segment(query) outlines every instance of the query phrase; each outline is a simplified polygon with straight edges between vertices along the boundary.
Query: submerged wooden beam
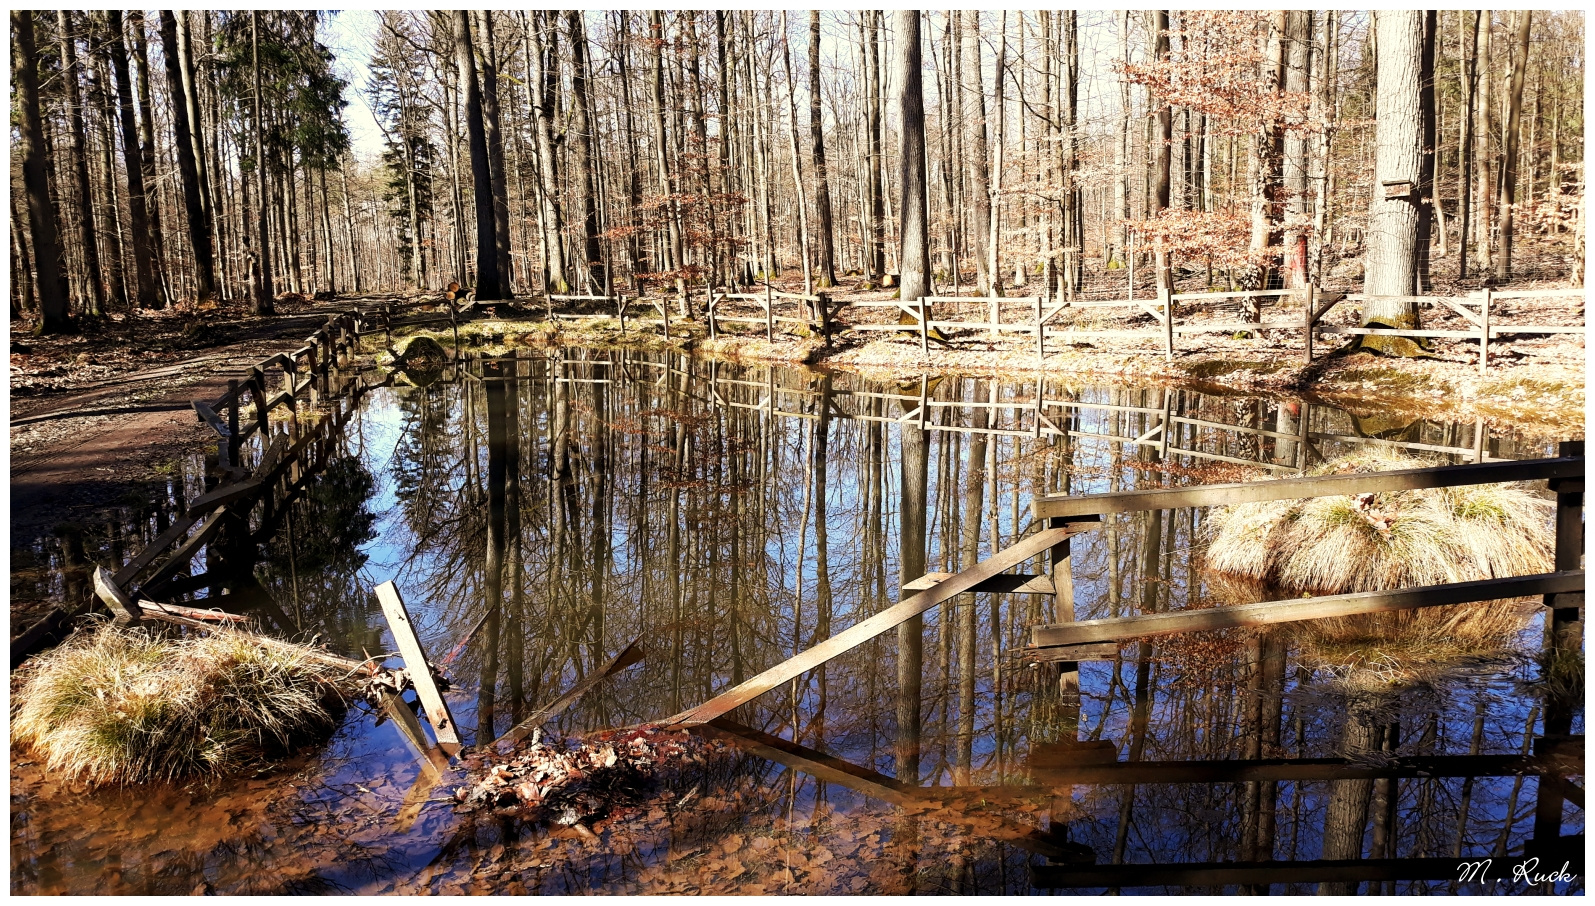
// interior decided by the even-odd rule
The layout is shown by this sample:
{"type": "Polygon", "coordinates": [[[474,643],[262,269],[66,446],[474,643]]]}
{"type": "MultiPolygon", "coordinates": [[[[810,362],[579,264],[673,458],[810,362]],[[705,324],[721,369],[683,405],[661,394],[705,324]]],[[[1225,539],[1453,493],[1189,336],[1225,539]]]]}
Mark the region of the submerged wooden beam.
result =
{"type": "Polygon", "coordinates": [[[940,582],[933,588],[914,594],[888,609],[856,624],[816,646],[775,666],[698,706],[668,718],[662,722],[665,726],[681,726],[701,724],[722,715],[770,690],[959,594],[970,591],[980,584],[1072,537],[1097,526],[1093,517],[1090,523],[1079,522],[1038,532],[966,570],[940,582]]]}
{"type": "Polygon", "coordinates": [[[644,656],[639,637],[624,648],[601,669],[592,673],[552,702],[528,716],[496,740],[497,744],[514,745],[546,721],[562,712],[605,679],[622,669],[643,660],[644,656]]]}
{"type": "Polygon", "coordinates": [[[461,742],[451,713],[432,675],[431,666],[413,626],[402,598],[394,582],[389,581],[377,586],[375,591],[397,643],[411,681],[434,729],[435,736],[439,744],[459,746],[461,742]]]}
{"type": "Polygon", "coordinates": [[[1199,506],[1229,505],[1254,502],[1376,492],[1461,486],[1465,485],[1577,477],[1582,478],[1586,466],[1583,455],[1532,460],[1494,462],[1363,474],[1336,475],[1126,492],[1036,498],[1030,507],[1035,518],[1075,518],[1080,516],[1199,506]]]}
{"type": "Polygon", "coordinates": [[[1253,626],[1373,613],[1381,613],[1533,595],[1545,595],[1582,591],[1584,584],[1584,570],[1568,570],[1536,575],[1465,582],[1383,592],[1356,593],[1144,615],[1037,626],[1032,627],[1032,644],[1039,648],[1125,640],[1163,634],[1253,626]]]}
{"type": "MultiPolygon", "coordinates": [[[[718,736],[757,756],[897,806],[925,804],[943,805],[950,796],[966,796],[974,800],[988,799],[981,788],[918,787],[836,757],[722,718],[715,718],[706,725],[718,736]]],[[[1076,850],[1056,844],[1037,829],[989,815],[966,815],[956,808],[936,812],[934,820],[970,827],[979,833],[1042,856],[1062,861],[1077,858],[1076,850]]]]}

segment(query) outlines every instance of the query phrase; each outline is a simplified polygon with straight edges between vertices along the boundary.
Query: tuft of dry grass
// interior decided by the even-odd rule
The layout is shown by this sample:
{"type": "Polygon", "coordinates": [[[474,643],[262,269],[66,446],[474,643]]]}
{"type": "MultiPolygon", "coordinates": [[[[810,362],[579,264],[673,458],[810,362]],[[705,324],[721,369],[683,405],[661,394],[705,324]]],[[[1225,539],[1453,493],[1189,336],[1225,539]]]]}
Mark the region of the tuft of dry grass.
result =
{"type": "MultiPolygon", "coordinates": [[[[1242,504],[1213,510],[1206,525],[1205,567],[1215,592],[1235,602],[1395,589],[1543,572],[1550,569],[1553,539],[1550,502],[1519,486],[1500,484],[1242,504]]],[[[1374,667],[1389,673],[1391,664],[1415,663],[1483,653],[1508,646],[1524,624],[1525,613],[1515,600],[1498,601],[1302,623],[1298,636],[1323,664],[1374,667]]],[[[1429,461],[1368,450],[1324,465],[1305,474],[1368,473],[1431,466],[1429,461]]]]}
{"type": "Polygon", "coordinates": [[[31,662],[12,700],[12,739],[43,756],[49,771],[95,786],[165,780],[212,779],[257,764],[298,744],[331,733],[344,704],[337,680],[325,666],[291,651],[262,647],[243,633],[229,632],[182,638],[108,624],[76,635],[61,646],[31,662]]]}

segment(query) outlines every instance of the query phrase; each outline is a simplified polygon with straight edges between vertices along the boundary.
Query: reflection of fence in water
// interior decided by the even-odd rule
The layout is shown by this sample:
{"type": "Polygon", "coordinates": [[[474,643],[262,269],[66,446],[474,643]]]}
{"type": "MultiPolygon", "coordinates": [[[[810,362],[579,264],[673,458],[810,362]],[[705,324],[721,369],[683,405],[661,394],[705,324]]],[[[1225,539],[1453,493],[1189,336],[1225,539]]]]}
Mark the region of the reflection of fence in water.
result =
{"type": "MultiPolygon", "coordinates": [[[[1398,439],[1358,434],[1357,419],[1341,409],[1300,400],[1298,413],[1281,418],[1293,430],[1283,431],[1189,415],[1191,399],[1181,390],[1159,389],[1157,405],[1134,405],[1074,399],[1038,380],[1031,398],[1019,398],[1027,390],[1015,383],[991,382],[988,399],[939,399],[938,379],[922,376],[910,392],[862,389],[820,389],[777,381],[777,368],[766,367],[763,381],[725,375],[720,363],[706,363],[707,374],[690,366],[682,367],[671,358],[664,361],[631,358],[618,364],[638,377],[644,369],[665,376],[686,376],[706,383],[705,393],[687,395],[716,406],[765,412],[788,418],[817,419],[819,406],[826,406],[830,418],[911,425],[923,430],[1031,438],[1054,437],[1089,438],[1123,446],[1152,448],[1162,455],[1257,467],[1279,473],[1302,470],[1335,455],[1331,444],[1353,447],[1365,445],[1421,456],[1441,456],[1467,462],[1486,462],[1520,457],[1501,456],[1481,417],[1469,427],[1414,421],[1398,428],[1409,437],[1398,439]],[[992,413],[994,426],[974,427],[967,416],[982,408],[992,413]],[[1082,417],[1089,414],[1109,423],[1110,430],[1088,430],[1082,417]],[[1257,451],[1250,458],[1219,451],[1242,447],[1257,451]],[[1140,423],[1136,429],[1119,430],[1130,418],[1140,423]]],[[[603,361],[567,364],[605,365],[603,361]]]]}

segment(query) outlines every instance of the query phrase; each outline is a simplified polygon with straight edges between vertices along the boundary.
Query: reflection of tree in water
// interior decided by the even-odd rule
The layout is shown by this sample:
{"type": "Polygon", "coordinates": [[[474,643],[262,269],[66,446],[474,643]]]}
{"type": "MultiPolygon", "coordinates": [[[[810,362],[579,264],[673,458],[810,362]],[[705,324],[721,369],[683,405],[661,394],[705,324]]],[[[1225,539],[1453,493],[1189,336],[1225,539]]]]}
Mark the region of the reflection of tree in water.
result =
{"type": "Polygon", "coordinates": [[[360,456],[344,452],[331,456],[323,470],[309,480],[303,493],[290,503],[279,531],[268,540],[263,587],[272,621],[289,623],[282,628],[298,633],[317,631],[336,640],[338,645],[357,652],[362,644],[376,652],[380,636],[369,623],[369,590],[361,574],[369,558],[361,548],[376,537],[374,527],[377,517],[367,508],[375,486],[374,478],[360,456]]]}

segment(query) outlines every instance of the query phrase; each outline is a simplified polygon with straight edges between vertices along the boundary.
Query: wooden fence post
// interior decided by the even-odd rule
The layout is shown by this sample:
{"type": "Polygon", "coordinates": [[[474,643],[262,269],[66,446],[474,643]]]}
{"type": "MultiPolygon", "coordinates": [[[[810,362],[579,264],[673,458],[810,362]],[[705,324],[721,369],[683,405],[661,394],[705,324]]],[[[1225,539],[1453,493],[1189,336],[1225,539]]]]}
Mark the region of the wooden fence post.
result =
{"type": "Polygon", "coordinates": [[[459,746],[460,742],[452,715],[432,676],[431,667],[413,627],[405,605],[395,584],[389,581],[378,586],[375,591],[397,643],[409,677],[434,729],[434,734],[439,744],[459,746]]]}
{"type": "Polygon", "coordinates": [[[269,411],[267,396],[266,384],[263,371],[257,366],[251,369],[249,380],[251,396],[254,400],[255,411],[258,428],[263,438],[263,443],[269,441],[269,411]]]}
{"type": "Polygon", "coordinates": [[[227,449],[227,466],[237,465],[239,425],[239,382],[235,379],[228,379],[228,389],[230,400],[227,411],[228,436],[225,441],[227,449]]]}
{"type": "Polygon", "coordinates": [[[1483,291],[1481,314],[1479,370],[1481,375],[1486,373],[1489,339],[1491,324],[1491,313],[1492,291],[1487,286],[1483,291]]]}
{"type": "Polygon", "coordinates": [[[1038,359],[1038,365],[1044,364],[1044,323],[1043,298],[1039,294],[1036,298],[1036,347],[1038,359]]]}
{"type": "Polygon", "coordinates": [[[1314,315],[1316,304],[1317,288],[1315,283],[1309,283],[1306,289],[1304,319],[1304,362],[1309,365],[1313,361],[1315,320],[1314,315]]]}
{"type": "Polygon", "coordinates": [[[929,306],[924,297],[920,297],[919,302],[919,323],[921,338],[922,354],[928,358],[929,306]]]}
{"type": "Polygon", "coordinates": [[[1165,359],[1172,362],[1174,347],[1174,315],[1172,293],[1168,287],[1158,287],[1158,297],[1163,309],[1165,352],[1165,359]]]}

